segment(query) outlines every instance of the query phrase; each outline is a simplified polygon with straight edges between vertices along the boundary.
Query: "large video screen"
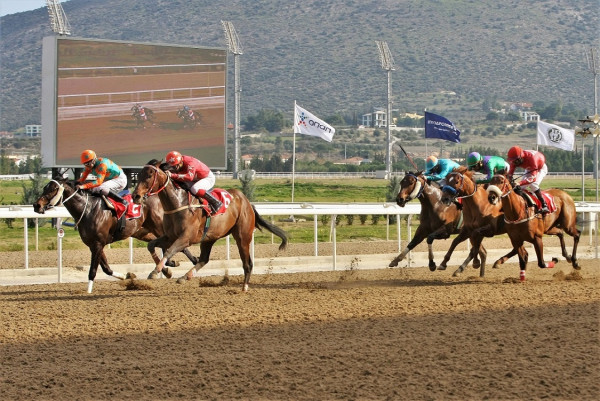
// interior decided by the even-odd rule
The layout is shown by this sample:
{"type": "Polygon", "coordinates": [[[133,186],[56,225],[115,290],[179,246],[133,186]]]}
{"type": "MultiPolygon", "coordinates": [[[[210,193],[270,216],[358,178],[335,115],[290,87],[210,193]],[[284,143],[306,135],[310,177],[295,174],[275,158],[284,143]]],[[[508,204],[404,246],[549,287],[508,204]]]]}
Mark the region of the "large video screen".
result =
{"type": "Polygon", "coordinates": [[[124,168],[140,168],[153,158],[161,159],[171,150],[194,156],[216,169],[226,168],[226,95],[227,49],[188,47],[184,46],[95,40],[53,36],[44,38],[42,71],[42,158],[45,167],[80,167],[80,153],[86,149],[92,149],[100,156],[110,158],[124,168]]]}

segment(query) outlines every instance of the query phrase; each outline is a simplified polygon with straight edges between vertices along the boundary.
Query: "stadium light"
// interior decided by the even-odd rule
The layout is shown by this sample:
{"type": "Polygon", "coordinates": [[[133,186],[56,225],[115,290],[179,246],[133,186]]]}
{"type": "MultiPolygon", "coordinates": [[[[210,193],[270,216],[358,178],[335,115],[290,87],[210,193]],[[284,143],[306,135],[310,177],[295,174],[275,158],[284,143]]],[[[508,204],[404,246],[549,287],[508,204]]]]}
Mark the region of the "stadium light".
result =
{"type": "Polygon", "coordinates": [[[59,35],[71,35],[71,28],[65,13],[59,0],[46,0],[46,2],[50,19],[50,22],[52,30],[59,35]]]}
{"type": "Polygon", "coordinates": [[[240,156],[240,134],[239,130],[240,122],[240,95],[241,91],[240,80],[240,68],[238,60],[238,57],[244,53],[237,33],[233,25],[230,21],[221,21],[225,34],[229,50],[234,56],[234,146],[233,169],[233,178],[236,179],[238,178],[240,156]]]}
{"type": "Polygon", "coordinates": [[[594,174],[596,181],[596,195],[595,199],[597,203],[599,199],[599,184],[598,177],[599,179],[598,162],[599,131],[598,102],[598,93],[597,78],[600,71],[600,60],[598,60],[597,48],[591,47],[585,54],[589,70],[591,71],[594,77],[594,116],[588,116],[587,118],[588,122],[593,123],[594,127],[592,134],[594,137],[594,174]]]}
{"type": "Polygon", "coordinates": [[[386,174],[389,178],[392,172],[391,159],[391,149],[392,145],[391,140],[391,128],[390,126],[392,118],[392,95],[391,72],[395,70],[394,60],[386,41],[375,41],[377,45],[382,68],[387,71],[387,119],[386,164],[386,174]]]}

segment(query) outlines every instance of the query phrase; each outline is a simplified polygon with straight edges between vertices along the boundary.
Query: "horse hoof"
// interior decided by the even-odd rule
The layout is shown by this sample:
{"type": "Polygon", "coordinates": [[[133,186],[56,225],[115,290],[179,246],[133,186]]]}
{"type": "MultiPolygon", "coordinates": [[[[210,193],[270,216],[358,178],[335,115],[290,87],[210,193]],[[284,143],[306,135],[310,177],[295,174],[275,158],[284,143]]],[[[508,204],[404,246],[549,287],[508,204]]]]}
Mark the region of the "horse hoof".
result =
{"type": "Polygon", "coordinates": [[[177,283],[180,284],[182,284],[186,282],[191,280],[191,276],[190,278],[187,274],[177,279],[177,283]]]}
{"type": "Polygon", "coordinates": [[[437,267],[435,263],[430,263],[429,266],[428,265],[430,271],[433,272],[437,269],[437,267]]]}
{"type": "Polygon", "coordinates": [[[437,267],[437,270],[443,271],[446,270],[447,266],[443,265],[441,265],[437,267]]]}
{"type": "Polygon", "coordinates": [[[158,277],[158,273],[154,270],[148,275],[148,279],[157,279],[158,277]]]}
{"type": "Polygon", "coordinates": [[[388,266],[389,267],[397,267],[398,265],[398,261],[396,260],[394,260],[390,262],[388,266]]]}
{"type": "Polygon", "coordinates": [[[126,275],[126,279],[136,279],[137,277],[134,273],[130,272],[129,271],[126,275]]]}
{"type": "Polygon", "coordinates": [[[180,265],[178,261],[177,261],[170,260],[166,262],[165,265],[169,267],[178,267],[180,265]]]}
{"type": "Polygon", "coordinates": [[[166,267],[161,270],[161,271],[166,278],[170,279],[172,276],[172,270],[169,268],[166,267]]]}

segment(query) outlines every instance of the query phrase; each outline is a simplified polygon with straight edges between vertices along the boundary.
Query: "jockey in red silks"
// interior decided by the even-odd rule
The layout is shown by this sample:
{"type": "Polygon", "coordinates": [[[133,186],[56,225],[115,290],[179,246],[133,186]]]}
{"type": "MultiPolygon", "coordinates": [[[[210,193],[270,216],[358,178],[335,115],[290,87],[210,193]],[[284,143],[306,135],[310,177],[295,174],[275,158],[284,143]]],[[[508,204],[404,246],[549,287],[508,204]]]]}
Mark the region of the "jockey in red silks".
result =
{"type": "Polygon", "coordinates": [[[166,162],[169,166],[173,167],[173,171],[167,171],[166,174],[172,179],[178,182],[195,196],[205,198],[215,213],[222,207],[222,203],[209,192],[214,187],[215,181],[215,177],[213,173],[207,165],[193,157],[189,156],[185,156],[176,151],[170,151],[166,157],[166,162]]]}
{"type": "Polygon", "coordinates": [[[514,146],[509,149],[507,158],[509,163],[509,168],[508,177],[512,182],[512,177],[517,167],[526,170],[517,187],[515,187],[515,192],[519,192],[519,186],[523,188],[535,193],[541,204],[540,213],[545,214],[550,213],[547,205],[541,193],[540,185],[543,179],[547,174],[548,170],[545,161],[545,157],[541,152],[533,150],[524,150],[518,146],[514,146]]]}
{"type": "Polygon", "coordinates": [[[117,193],[127,187],[127,177],[121,168],[115,163],[107,158],[97,157],[96,153],[92,150],[84,150],[81,155],[81,162],[85,167],[84,171],[79,179],[79,183],[76,187],[83,190],[87,189],[96,194],[101,194],[122,203],[127,207],[128,202],[117,193]],[[92,171],[96,179],[92,181],[85,182],[88,176],[92,171]]]}

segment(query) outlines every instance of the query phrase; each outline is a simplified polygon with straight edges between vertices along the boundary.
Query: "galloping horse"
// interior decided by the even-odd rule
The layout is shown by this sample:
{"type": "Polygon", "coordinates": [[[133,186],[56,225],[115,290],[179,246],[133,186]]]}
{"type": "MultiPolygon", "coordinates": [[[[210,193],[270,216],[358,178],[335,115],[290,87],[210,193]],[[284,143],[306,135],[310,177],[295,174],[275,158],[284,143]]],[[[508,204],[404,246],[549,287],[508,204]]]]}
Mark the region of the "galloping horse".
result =
{"type": "MultiPolygon", "coordinates": [[[[151,241],[163,235],[163,208],[158,200],[150,201],[141,210],[141,217],[134,219],[126,220],[125,226],[121,232],[117,232],[117,219],[111,210],[109,210],[102,198],[90,195],[88,191],[82,192],[66,179],[60,176],[55,176],[44,188],[41,196],[33,205],[35,212],[42,214],[50,207],[62,203],[76,221],[76,226],[82,240],[89,248],[92,254],[91,262],[88,274],[88,293],[92,293],[93,283],[97,273],[98,263],[107,275],[120,279],[128,278],[125,274],[114,272],[110,267],[103,249],[106,245],[115,241],[132,237],[145,241],[151,241]]],[[[183,251],[193,264],[198,260],[185,248],[183,251]]],[[[173,266],[173,262],[168,263],[173,266]]]]}
{"type": "MultiPolygon", "coordinates": [[[[457,199],[462,199],[463,208],[464,224],[458,235],[453,241],[449,250],[443,259],[440,269],[445,269],[446,265],[455,246],[469,237],[473,246],[467,258],[452,275],[458,276],[476,255],[484,237],[489,237],[506,232],[502,210],[500,205],[491,205],[487,199],[487,193],[483,185],[477,186],[473,178],[474,171],[468,171],[463,167],[446,175],[446,185],[443,189],[442,202],[448,204],[457,199]]],[[[517,253],[514,249],[502,258],[508,259],[517,253]]],[[[480,277],[484,276],[486,266],[482,263],[480,269],[480,277]]],[[[498,267],[499,261],[495,261],[494,268],[498,267]]]]}
{"type": "MultiPolygon", "coordinates": [[[[539,213],[534,213],[533,206],[529,207],[523,197],[515,192],[508,178],[503,175],[496,175],[492,179],[487,190],[489,194],[488,201],[493,204],[500,202],[504,211],[505,227],[514,248],[522,249],[523,243],[528,242],[533,244],[540,268],[554,267],[554,260],[546,264],[543,257],[543,243],[542,238],[544,234],[555,235],[559,238],[563,257],[577,270],[581,269],[576,260],[576,254],[580,233],[576,226],[576,209],[573,199],[564,191],[557,189],[552,189],[544,191],[552,197],[555,210],[543,216],[539,213]],[[574,240],[572,256],[567,255],[564,238],[564,231],[572,236],[574,240]]],[[[525,281],[525,272],[527,261],[527,255],[519,251],[520,279],[525,281]]]]}
{"type": "Polygon", "coordinates": [[[189,111],[184,110],[186,109],[178,109],[177,113],[177,117],[183,120],[184,122],[184,127],[195,128],[197,124],[199,124],[201,120],[201,116],[199,112],[191,110],[189,111]]]}
{"type": "Polygon", "coordinates": [[[145,122],[148,121],[152,126],[156,125],[154,122],[155,117],[153,111],[147,107],[143,107],[139,104],[135,104],[131,109],[132,113],[132,116],[136,121],[137,126],[140,127],[145,128],[145,122]]]}
{"type": "MultiPolygon", "coordinates": [[[[413,238],[398,256],[390,262],[389,267],[395,267],[410,251],[427,238],[429,257],[429,271],[435,271],[437,267],[434,260],[432,242],[437,239],[446,239],[460,231],[463,221],[462,211],[453,203],[446,205],[441,202],[442,192],[438,187],[428,184],[423,172],[419,171],[415,173],[411,172],[406,173],[400,184],[400,189],[396,199],[397,204],[401,207],[416,197],[421,203],[420,223],[413,238]]],[[[483,245],[479,251],[481,263],[485,263],[487,253],[483,245]]]]}
{"type": "Polygon", "coordinates": [[[208,263],[212,247],[217,240],[231,234],[236,241],[244,271],[243,291],[247,291],[253,267],[250,251],[250,246],[255,228],[264,228],[281,238],[280,251],[287,246],[287,234],[281,229],[264,220],[241,191],[234,189],[227,190],[229,196],[223,200],[227,208],[224,213],[211,216],[207,215],[207,210],[199,204],[198,200],[183,189],[177,189],[163,170],[167,167],[159,161],[153,160],[143,167],[138,176],[138,183],[133,193],[133,202],[139,203],[153,199],[152,195],[157,195],[165,211],[164,220],[165,235],[149,243],[148,248],[157,264],[155,270],[151,272],[148,278],[155,278],[158,272],[162,271],[167,258],[190,245],[200,243],[201,253],[197,264],[183,276],[178,279],[178,283],[182,283],[193,278],[194,269],[197,271],[208,263]],[[153,251],[157,245],[166,250],[161,260],[153,251]]]}

